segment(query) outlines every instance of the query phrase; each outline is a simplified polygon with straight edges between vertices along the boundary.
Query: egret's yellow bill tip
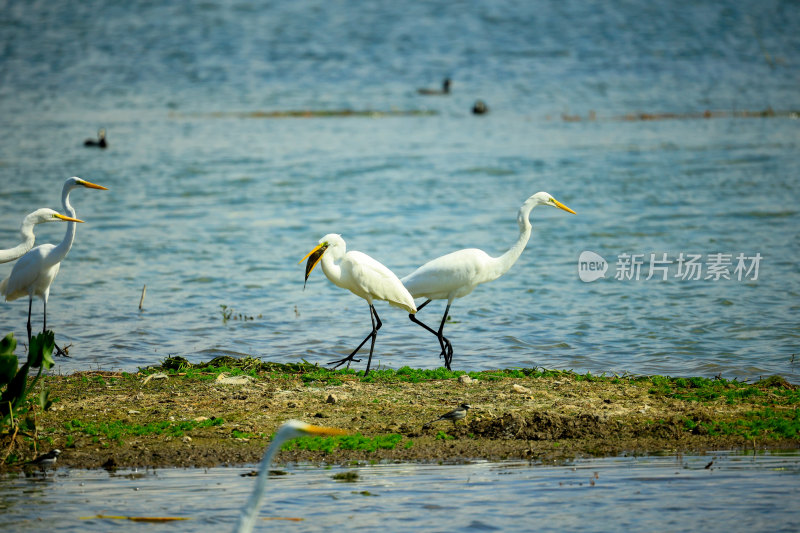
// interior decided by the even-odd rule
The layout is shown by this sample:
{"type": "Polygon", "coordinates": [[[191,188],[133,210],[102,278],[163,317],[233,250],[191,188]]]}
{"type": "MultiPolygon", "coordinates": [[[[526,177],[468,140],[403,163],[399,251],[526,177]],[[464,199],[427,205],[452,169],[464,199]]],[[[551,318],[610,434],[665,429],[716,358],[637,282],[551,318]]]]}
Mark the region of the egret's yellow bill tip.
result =
{"type": "Polygon", "coordinates": [[[85,180],[81,180],[81,185],[86,186],[84,187],[102,190],[108,190],[108,188],[101,185],[96,184],[89,182],[85,180]]]}
{"type": "Polygon", "coordinates": [[[54,216],[59,219],[70,222],[84,223],[84,221],[76,218],[66,216],[59,214],[55,214],[54,216]]]}
{"type": "Polygon", "coordinates": [[[561,209],[573,214],[576,214],[576,212],[570,208],[558,201],[554,199],[554,201],[557,207],[561,208],[561,209]]]}
{"type": "Polygon", "coordinates": [[[317,435],[324,435],[328,436],[345,435],[350,433],[346,430],[337,428],[326,427],[322,426],[309,425],[304,429],[309,433],[317,435]]]}

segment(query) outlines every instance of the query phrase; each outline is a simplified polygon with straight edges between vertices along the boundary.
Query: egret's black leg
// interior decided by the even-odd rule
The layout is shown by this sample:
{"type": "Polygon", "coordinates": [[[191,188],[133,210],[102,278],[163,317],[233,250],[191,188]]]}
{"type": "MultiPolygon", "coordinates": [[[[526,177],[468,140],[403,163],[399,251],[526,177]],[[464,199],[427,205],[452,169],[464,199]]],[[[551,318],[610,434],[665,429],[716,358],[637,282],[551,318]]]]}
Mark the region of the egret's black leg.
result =
{"type": "MultiPolygon", "coordinates": [[[[446,368],[450,369],[449,363],[452,359],[453,350],[450,341],[442,335],[443,328],[450,308],[449,302],[443,318],[438,332],[416,318],[416,314],[409,314],[410,320],[436,336],[439,341],[441,350],[440,357],[444,357],[446,368]]],[[[418,312],[426,306],[432,300],[428,300],[417,308],[418,312]]]]}
{"type": "MultiPolygon", "coordinates": [[[[369,339],[372,340],[370,352],[370,361],[374,347],[375,339],[377,334],[377,330],[382,326],[382,324],[373,306],[370,304],[370,313],[373,329],[364,339],[348,356],[340,360],[327,363],[336,365],[331,369],[335,369],[337,368],[346,362],[349,368],[350,362],[360,362],[359,358],[354,360],[354,356],[369,339]]],[[[369,370],[369,364],[368,362],[367,373],[369,370]]]]}
{"type": "Polygon", "coordinates": [[[27,324],[28,346],[30,346],[31,336],[32,336],[31,331],[32,331],[31,324],[31,320],[32,300],[32,296],[30,296],[29,299],[29,306],[27,324]]]}
{"type": "Polygon", "coordinates": [[[432,301],[432,300],[429,299],[424,302],[424,303],[417,307],[417,311],[420,311],[432,301]]]}
{"type": "MultiPolygon", "coordinates": [[[[65,351],[61,349],[58,345],[54,343],[54,346],[56,351],[54,355],[57,356],[69,357],[65,351]]],[[[44,301],[44,305],[43,328],[42,333],[45,333],[47,331],[46,324],[46,306],[47,304],[45,299],[44,301]]]]}
{"type": "Polygon", "coordinates": [[[451,303],[448,301],[437,335],[444,354],[445,366],[448,370],[451,370],[451,364],[453,353],[452,344],[443,337],[443,330],[449,311],[451,303]]]}
{"type": "MultiPolygon", "coordinates": [[[[410,313],[409,317],[411,321],[419,325],[431,333],[438,337],[438,333],[430,327],[416,318],[416,314],[410,313]]],[[[431,302],[431,300],[427,300],[421,305],[417,307],[417,312],[421,311],[425,306],[431,302]]],[[[444,353],[445,355],[444,349],[440,354],[440,359],[444,353]]]]}
{"type": "Polygon", "coordinates": [[[378,315],[373,306],[370,306],[371,312],[371,319],[374,314],[374,319],[372,323],[373,327],[373,331],[371,344],[367,367],[364,375],[366,376],[370,370],[371,360],[372,357],[378,329],[383,325],[378,315]]]}

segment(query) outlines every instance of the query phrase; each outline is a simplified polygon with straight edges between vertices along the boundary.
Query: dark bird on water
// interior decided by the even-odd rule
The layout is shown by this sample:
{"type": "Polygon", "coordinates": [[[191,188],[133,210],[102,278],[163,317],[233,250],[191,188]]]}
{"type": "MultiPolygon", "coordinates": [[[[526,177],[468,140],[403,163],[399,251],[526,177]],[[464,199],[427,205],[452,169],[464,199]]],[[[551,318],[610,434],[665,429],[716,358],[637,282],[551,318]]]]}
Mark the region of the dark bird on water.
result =
{"type": "Polygon", "coordinates": [[[422,95],[446,95],[450,93],[451,82],[450,78],[445,78],[443,82],[441,91],[437,89],[421,88],[417,89],[417,92],[422,95]]]}
{"type": "Polygon", "coordinates": [[[105,129],[100,129],[98,132],[98,138],[94,139],[90,138],[85,140],[84,146],[91,147],[107,148],[106,133],[105,129]]]}
{"type": "Polygon", "coordinates": [[[454,426],[456,425],[456,422],[465,418],[467,414],[467,410],[471,408],[470,404],[463,403],[455,409],[444,414],[438,418],[424,425],[425,428],[430,427],[432,424],[441,420],[449,420],[453,422],[454,426]]]}
{"type": "Polygon", "coordinates": [[[488,105],[484,101],[480,100],[476,100],[473,106],[472,110],[473,114],[486,114],[489,110],[488,105]]]}

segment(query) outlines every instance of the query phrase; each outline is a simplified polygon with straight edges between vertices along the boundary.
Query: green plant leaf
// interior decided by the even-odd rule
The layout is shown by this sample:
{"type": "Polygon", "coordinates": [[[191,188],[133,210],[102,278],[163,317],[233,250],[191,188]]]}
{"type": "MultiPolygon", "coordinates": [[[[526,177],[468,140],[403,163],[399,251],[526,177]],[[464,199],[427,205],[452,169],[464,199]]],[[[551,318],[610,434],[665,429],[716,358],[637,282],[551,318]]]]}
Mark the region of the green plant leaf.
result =
{"type": "Polygon", "coordinates": [[[14,339],[13,333],[8,333],[0,342],[0,355],[12,355],[16,348],[16,339],[14,339]]]}
{"type": "Polygon", "coordinates": [[[37,398],[38,405],[43,411],[47,411],[51,406],[53,402],[49,398],[50,389],[43,388],[37,398]]]}
{"type": "Polygon", "coordinates": [[[26,388],[29,365],[26,362],[17,372],[13,379],[10,381],[0,397],[0,415],[6,417],[9,413],[9,403],[16,411],[16,408],[27,393],[26,388]]]}
{"type": "Polygon", "coordinates": [[[18,360],[16,356],[12,354],[0,354],[0,386],[10,383],[17,371],[18,367],[18,360]]]}
{"type": "Polygon", "coordinates": [[[53,331],[49,330],[32,337],[30,342],[28,362],[33,369],[42,366],[46,369],[51,368],[54,364],[52,353],[55,346],[53,331]]]}
{"type": "Polygon", "coordinates": [[[22,419],[20,423],[20,429],[25,431],[34,432],[36,429],[35,421],[34,417],[29,415],[22,419]]]}

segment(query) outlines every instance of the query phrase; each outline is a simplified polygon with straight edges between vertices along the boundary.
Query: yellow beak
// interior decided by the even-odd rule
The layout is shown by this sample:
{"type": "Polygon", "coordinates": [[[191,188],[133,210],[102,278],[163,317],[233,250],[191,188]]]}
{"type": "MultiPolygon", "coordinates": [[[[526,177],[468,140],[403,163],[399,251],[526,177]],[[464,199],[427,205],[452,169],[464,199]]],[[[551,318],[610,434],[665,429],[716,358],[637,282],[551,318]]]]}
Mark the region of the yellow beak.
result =
{"type": "Polygon", "coordinates": [[[343,429],[318,426],[308,424],[302,429],[306,432],[313,435],[327,436],[344,435],[349,434],[349,432],[343,429]]]}
{"type": "Polygon", "coordinates": [[[76,218],[73,218],[59,214],[54,214],[53,216],[58,219],[70,222],[73,222],[84,223],[84,221],[76,218]]]}
{"type": "Polygon", "coordinates": [[[554,199],[553,200],[554,202],[557,207],[570,213],[575,214],[576,214],[576,212],[565,205],[554,199]]]}
{"type": "Polygon", "coordinates": [[[308,257],[305,272],[304,289],[308,278],[310,274],[313,270],[320,260],[325,251],[329,245],[325,242],[318,245],[302,258],[298,263],[300,263],[308,257]]]}
{"type": "Polygon", "coordinates": [[[80,180],[80,185],[84,186],[84,187],[103,190],[108,190],[106,187],[89,182],[85,180],[80,180]]]}

